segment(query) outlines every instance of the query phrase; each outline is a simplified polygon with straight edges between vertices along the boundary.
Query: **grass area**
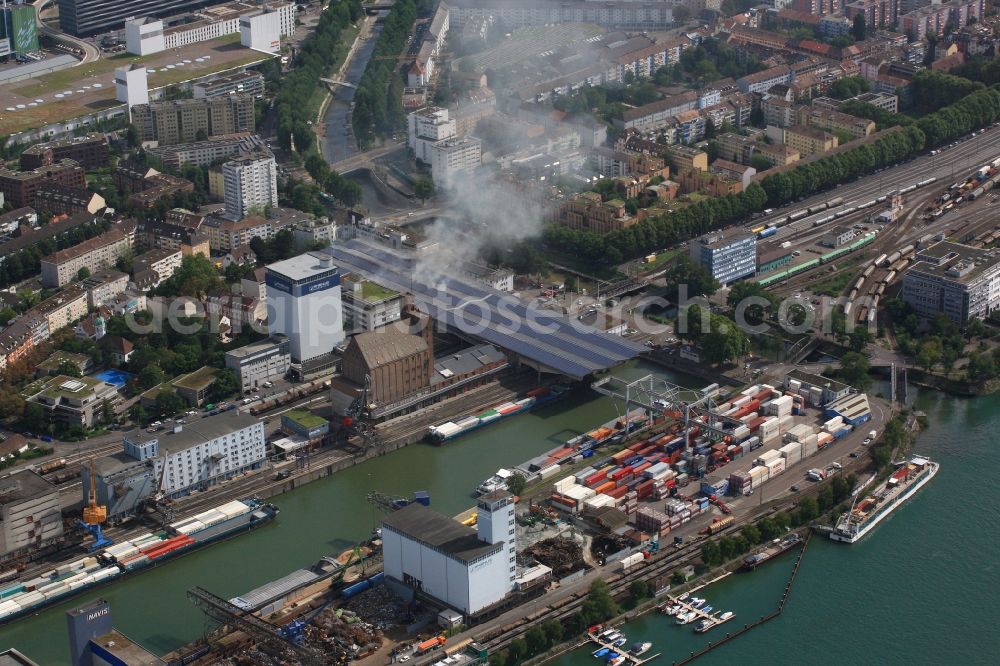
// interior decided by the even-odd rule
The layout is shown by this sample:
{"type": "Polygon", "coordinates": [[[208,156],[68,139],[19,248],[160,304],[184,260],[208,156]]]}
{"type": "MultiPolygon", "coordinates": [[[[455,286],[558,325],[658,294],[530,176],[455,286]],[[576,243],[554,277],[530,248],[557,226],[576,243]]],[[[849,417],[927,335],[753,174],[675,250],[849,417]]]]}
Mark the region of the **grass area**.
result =
{"type": "Polygon", "coordinates": [[[364,281],[362,284],[362,297],[367,300],[383,300],[395,296],[399,293],[383,287],[374,282],[368,281],[364,281]]]}
{"type": "Polygon", "coordinates": [[[10,135],[30,129],[92,113],[103,109],[122,105],[113,98],[99,100],[83,105],[75,101],[64,101],[48,102],[30,110],[11,114],[0,114],[0,135],[10,135]]]}
{"type": "MultiPolygon", "coordinates": [[[[601,280],[610,280],[619,279],[626,277],[614,266],[596,267],[582,260],[575,256],[567,255],[551,250],[545,250],[545,257],[548,261],[591,276],[601,280]]],[[[583,281],[578,278],[578,282],[583,281]]]]}
{"type": "Polygon", "coordinates": [[[816,293],[831,296],[839,296],[856,277],[854,273],[849,271],[844,271],[829,279],[811,284],[811,290],[816,293]]]}
{"type": "Polygon", "coordinates": [[[683,248],[675,248],[659,254],[653,262],[641,265],[641,270],[647,271],[657,269],[676,258],[686,250],[683,248]]]}
{"type": "Polygon", "coordinates": [[[211,367],[205,366],[195,371],[176,380],[172,383],[176,387],[185,388],[193,390],[200,390],[215,380],[216,370],[211,367]]]}
{"type": "Polygon", "coordinates": [[[258,63],[273,57],[254,51],[249,51],[244,57],[222,63],[218,63],[219,67],[193,71],[184,69],[177,69],[149,74],[149,86],[153,88],[166,86],[175,84],[195,78],[200,78],[215,72],[258,63]]]}
{"type": "Polygon", "coordinates": [[[284,414],[285,417],[307,429],[317,428],[327,424],[326,420],[307,411],[303,410],[294,410],[284,414]]]}

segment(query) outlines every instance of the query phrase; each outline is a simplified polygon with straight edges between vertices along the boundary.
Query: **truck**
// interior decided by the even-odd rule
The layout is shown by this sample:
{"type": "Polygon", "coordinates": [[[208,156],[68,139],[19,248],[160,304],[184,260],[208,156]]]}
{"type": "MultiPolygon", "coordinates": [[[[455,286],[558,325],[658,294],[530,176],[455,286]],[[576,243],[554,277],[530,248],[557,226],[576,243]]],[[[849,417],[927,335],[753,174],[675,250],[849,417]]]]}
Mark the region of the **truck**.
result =
{"type": "Polygon", "coordinates": [[[420,654],[426,653],[439,648],[446,643],[446,638],[443,634],[422,642],[417,645],[416,652],[420,654]]]}
{"type": "Polygon", "coordinates": [[[873,440],[877,437],[877,430],[871,430],[868,434],[868,438],[869,438],[873,440]]]}

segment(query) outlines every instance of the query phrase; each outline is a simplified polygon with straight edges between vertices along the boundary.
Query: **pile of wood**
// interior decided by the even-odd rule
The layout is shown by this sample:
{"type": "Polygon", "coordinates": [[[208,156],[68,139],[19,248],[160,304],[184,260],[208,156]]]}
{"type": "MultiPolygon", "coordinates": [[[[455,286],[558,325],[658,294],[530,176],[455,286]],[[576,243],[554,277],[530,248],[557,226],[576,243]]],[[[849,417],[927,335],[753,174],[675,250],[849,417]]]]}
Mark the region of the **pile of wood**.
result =
{"type": "Polygon", "coordinates": [[[564,537],[555,537],[539,541],[528,548],[524,552],[553,570],[553,577],[558,578],[565,576],[584,567],[583,555],[581,546],[572,539],[564,537]]]}

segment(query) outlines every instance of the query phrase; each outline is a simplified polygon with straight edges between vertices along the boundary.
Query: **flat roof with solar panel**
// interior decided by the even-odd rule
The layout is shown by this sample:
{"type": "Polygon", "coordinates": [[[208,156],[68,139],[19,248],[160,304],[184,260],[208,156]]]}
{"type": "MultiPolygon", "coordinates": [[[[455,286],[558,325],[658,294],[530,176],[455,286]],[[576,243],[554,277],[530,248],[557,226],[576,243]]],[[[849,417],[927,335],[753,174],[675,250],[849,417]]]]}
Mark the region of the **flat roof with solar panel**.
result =
{"type": "Polygon", "coordinates": [[[602,332],[559,313],[528,306],[510,296],[481,284],[468,277],[442,272],[414,277],[417,256],[397,252],[358,239],[335,245],[325,250],[343,270],[357,272],[401,293],[412,293],[418,308],[450,328],[477,337],[518,355],[523,359],[575,379],[582,379],[596,372],[603,371],[637,357],[645,349],[642,345],[602,332]]]}

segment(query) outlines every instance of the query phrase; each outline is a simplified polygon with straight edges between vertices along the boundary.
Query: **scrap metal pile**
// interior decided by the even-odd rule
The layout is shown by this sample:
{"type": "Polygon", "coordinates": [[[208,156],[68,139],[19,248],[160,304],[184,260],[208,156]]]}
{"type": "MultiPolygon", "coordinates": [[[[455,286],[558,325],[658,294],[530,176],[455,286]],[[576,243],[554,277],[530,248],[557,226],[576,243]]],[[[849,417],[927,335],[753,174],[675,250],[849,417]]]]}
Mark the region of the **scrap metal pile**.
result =
{"type": "Polygon", "coordinates": [[[557,578],[567,575],[584,567],[583,555],[581,546],[572,539],[564,537],[555,537],[538,541],[524,551],[526,553],[553,570],[553,576],[557,578]]]}
{"type": "Polygon", "coordinates": [[[345,612],[353,613],[359,618],[372,625],[378,630],[385,630],[394,625],[412,622],[412,615],[405,602],[384,585],[378,585],[352,598],[347,604],[345,612]]]}
{"type": "Polygon", "coordinates": [[[591,546],[591,552],[597,561],[602,561],[608,556],[621,551],[633,545],[631,541],[625,537],[614,535],[599,535],[593,539],[591,546]]]}

